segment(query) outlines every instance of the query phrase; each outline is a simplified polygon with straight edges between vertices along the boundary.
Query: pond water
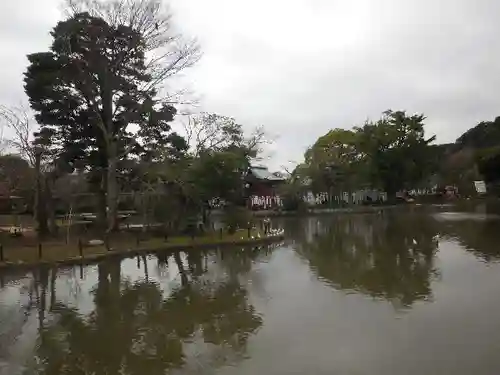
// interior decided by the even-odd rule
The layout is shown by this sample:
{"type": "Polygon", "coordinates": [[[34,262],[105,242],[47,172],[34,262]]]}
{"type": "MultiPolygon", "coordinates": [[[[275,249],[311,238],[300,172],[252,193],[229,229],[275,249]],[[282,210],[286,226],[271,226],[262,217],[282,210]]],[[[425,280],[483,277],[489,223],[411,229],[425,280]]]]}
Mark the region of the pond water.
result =
{"type": "Polygon", "coordinates": [[[496,216],[483,213],[447,214],[442,207],[439,212],[391,210],[375,214],[313,217],[301,219],[288,219],[275,223],[285,228],[287,240],[274,246],[249,249],[238,248],[188,253],[164,253],[129,259],[110,259],[92,266],[1,273],[0,280],[0,374],[95,374],[130,374],[145,375],[168,374],[308,374],[387,375],[392,374],[491,375],[500,373],[500,222],[496,216]]]}

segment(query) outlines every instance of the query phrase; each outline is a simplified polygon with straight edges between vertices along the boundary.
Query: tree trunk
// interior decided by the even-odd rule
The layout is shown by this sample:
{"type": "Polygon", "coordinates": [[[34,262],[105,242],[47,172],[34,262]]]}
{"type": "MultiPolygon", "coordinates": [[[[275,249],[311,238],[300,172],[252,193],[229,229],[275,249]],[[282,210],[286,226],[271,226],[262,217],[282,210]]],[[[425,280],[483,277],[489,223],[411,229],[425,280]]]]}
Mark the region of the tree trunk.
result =
{"type": "Polygon", "coordinates": [[[40,236],[45,236],[49,234],[49,230],[47,221],[47,217],[46,206],[44,201],[43,186],[44,186],[42,173],[41,172],[41,155],[37,152],[35,163],[35,171],[36,175],[35,188],[35,219],[37,222],[37,230],[40,236]]]}
{"type": "Polygon", "coordinates": [[[148,229],[149,231],[148,211],[147,193],[144,189],[141,193],[142,219],[142,232],[145,233],[148,229]]]}
{"type": "Polygon", "coordinates": [[[186,272],[183,265],[182,260],[180,256],[180,252],[176,251],[175,251],[173,255],[175,261],[180,275],[181,277],[181,285],[183,286],[187,286],[188,284],[188,278],[186,274],[186,272]]]}
{"type": "Polygon", "coordinates": [[[108,151],[108,157],[107,182],[107,225],[108,223],[107,229],[108,233],[117,229],[117,219],[118,197],[117,169],[117,146],[115,142],[111,142],[108,151]]]}
{"type": "Polygon", "coordinates": [[[51,270],[51,274],[50,289],[51,290],[50,295],[50,311],[52,311],[55,309],[56,303],[56,289],[55,285],[56,281],[57,270],[56,268],[52,268],[51,270]]]}
{"type": "Polygon", "coordinates": [[[55,234],[58,228],[55,217],[55,212],[54,201],[52,191],[53,181],[51,176],[45,177],[45,196],[44,194],[45,202],[45,208],[48,221],[48,225],[50,233],[55,234]]]}
{"type": "Polygon", "coordinates": [[[102,229],[107,227],[107,215],[106,208],[107,204],[106,199],[106,184],[105,182],[107,177],[105,173],[102,173],[101,178],[101,183],[97,186],[96,195],[97,203],[96,207],[97,215],[97,220],[98,228],[102,229]]]}
{"type": "Polygon", "coordinates": [[[146,282],[149,282],[149,274],[148,270],[147,259],[146,255],[142,255],[142,259],[144,266],[144,273],[146,282]]]}

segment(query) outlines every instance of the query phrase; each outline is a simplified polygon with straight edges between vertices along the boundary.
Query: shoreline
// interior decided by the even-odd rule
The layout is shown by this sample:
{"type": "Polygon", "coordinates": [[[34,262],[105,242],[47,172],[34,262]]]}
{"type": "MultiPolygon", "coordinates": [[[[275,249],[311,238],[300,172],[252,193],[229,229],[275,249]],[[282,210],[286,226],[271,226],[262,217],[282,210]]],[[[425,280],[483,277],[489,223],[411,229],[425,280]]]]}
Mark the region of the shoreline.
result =
{"type": "Polygon", "coordinates": [[[340,214],[375,213],[381,210],[393,209],[405,207],[409,207],[412,205],[402,204],[396,204],[394,205],[366,206],[341,207],[333,208],[310,208],[306,211],[280,211],[268,210],[252,211],[252,215],[259,218],[268,216],[271,217],[302,217],[329,214],[340,214]]]}
{"type": "Polygon", "coordinates": [[[264,245],[283,240],[285,237],[283,233],[255,239],[229,240],[225,240],[199,243],[173,244],[164,243],[164,245],[156,247],[149,247],[119,250],[111,250],[105,253],[93,254],[81,257],[79,256],[58,260],[40,260],[34,261],[0,262],[0,270],[16,269],[21,268],[32,268],[46,266],[56,266],[80,264],[85,265],[96,263],[103,259],[115,257],[123,257],[155,253],[165,251],[180,251],[200,249],[206,249],[223,247],[242,246],[264,245]]]}
{"type": "Polygon", "coordinates": [[[434,202],[427,202],[417,201],[410,203],[387,204],[383,205],[361,206],[340,207],[330,208],[326,207],[322,208],[308,208],[307,211],[286,211],[268,210],[252,211],[252,215],[257,218],[270,217],[303,217],[330,214],[353,214],[376,213],[382,210],[391,210],[408,208],[449,207],[459,207],[462,205],[470,205],[491,202],[498,202],[492,200],[488,201],[484,199],[480,199],[468,200],[462,199],[460,200],[434,202]]]}

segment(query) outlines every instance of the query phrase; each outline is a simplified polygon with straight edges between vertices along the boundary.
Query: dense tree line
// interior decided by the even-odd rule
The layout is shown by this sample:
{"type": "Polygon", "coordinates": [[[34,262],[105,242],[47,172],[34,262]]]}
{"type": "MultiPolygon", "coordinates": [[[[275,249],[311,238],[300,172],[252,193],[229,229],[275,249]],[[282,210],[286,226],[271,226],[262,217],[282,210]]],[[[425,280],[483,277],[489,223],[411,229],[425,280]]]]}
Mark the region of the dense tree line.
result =
{"type": "Polygon", "coordinates": [[[293,173],[292,183],[285,187],[286,193],[301,194],[306,188],[316,192],[327,192],[334,193],[366,188],[387,191],[391,197],[398,191],[454,185],[469,195],[474,189],[473,180],[484,179],[488,184],[500,180],[500,117],[490,122],[482,122],[466,132],[451,144],[435,144],[435,136],[426,136],[424,122],[426,117],[421,114],[409,115],[404,111],[385,111],[380,120],[367,122],[362,126],[357,126],[349,130],[336,128],[331,130],[319,138],[305,153],[304,162],[296,167],[293,173]]]}

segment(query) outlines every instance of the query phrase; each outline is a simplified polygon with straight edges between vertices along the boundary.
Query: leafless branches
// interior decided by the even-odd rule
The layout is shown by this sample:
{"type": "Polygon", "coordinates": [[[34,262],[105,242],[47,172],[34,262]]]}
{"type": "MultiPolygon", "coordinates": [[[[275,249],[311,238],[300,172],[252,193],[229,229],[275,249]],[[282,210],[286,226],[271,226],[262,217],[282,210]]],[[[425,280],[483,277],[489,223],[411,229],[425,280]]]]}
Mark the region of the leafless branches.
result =
{"type": "Polygon", "coordinates": [[[205,113],[200,113],[202,114],[189,116],[188,121],[182,123],[184,130],[184,136],[194,156],[198,156],[203,150],[209,150],[218,151],[233,145],[253,151],[256,155],[260,153],[264,144],[269,143],[266,137],[266,134],[263,127],[258,127],[246,138],[242,126],[236,122],[234,118],[215,114],[205,113]]]}
{"type": "Polygon", "coordinates": [[[80,12],[87,12],[93,16],[100,17],[110,24],[115,26],[124,25],[128,26],[140,33],[145,40],[147,61],[146,65],[148,73],[153,77],[145,89],[159,88],[167,80],[181,71],[194,65],[202,57],[199,45],[195,39],[187,39],[177,32],[173,26],[171,9],[160,0],[65,0],[67,16],[71,16],[80,12]]]}
{"type": "Polygon", "coordinates": [[[258,153],[264,152],[263,151],[263,145],[271,143],[271,140],[269,139],[267,134],[263,126],[258,126],[258,127],[254,129],[254,130],[246,140],[247,144],[247,147],[252,150],[254,150],[258,153]]]}
{"type": "Polygon", "coordinates": [[[36,124],[29,114],[29,111],[23,107],[14,107],[10,108],[2,105],[0,108],[0,121],[9,129],[13,131],[13,137],[6,140],[7,146],[12,148],[23,158],[29,162],[32,167],[35,166],[36,158],[35,149],[32,142],[33,138],[33,134],[36,128],[36,124]]]}
{"type": "Polygon", "coordinates": [[[194,155],[198,156],[202,150],[216,150],[222,148],[230,142],[230,133],[236,133],[241,130],[241,126],[237,124],[233,118],[205,113],[195,116],[190,116],[187,122],[183,122],[186,141],[191,148],[194,155]]]}

